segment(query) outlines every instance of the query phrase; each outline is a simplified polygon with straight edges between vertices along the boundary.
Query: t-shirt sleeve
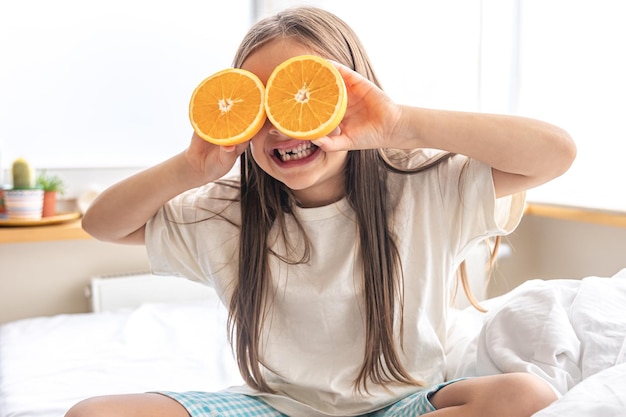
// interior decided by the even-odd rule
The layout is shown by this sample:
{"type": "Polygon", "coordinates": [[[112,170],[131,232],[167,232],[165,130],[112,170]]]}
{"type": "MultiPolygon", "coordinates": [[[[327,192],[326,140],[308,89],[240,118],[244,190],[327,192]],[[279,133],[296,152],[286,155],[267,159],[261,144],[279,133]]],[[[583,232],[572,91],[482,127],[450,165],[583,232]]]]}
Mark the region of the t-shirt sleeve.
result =
{"type": "Polygon", "coordinates": [[[476,243],[487,238],[509,234],[517,227],[523,215],[525,203],[525,193],[520,193],[496,199],[491,167],[479,161],[458,155],[448,160],[439,170],[442,204],[447,217],[447,223],[450,228],[449,232],[453,239],[457,239],[455,245],[459,259],[464,259],[468,252],[476,243]]]}
{"type": "Polygon", "coordinates": [[[239,232],[236,215],[238,209],[230,199],[232,197],[220,190],[205,187],[189,191],[176,197],[164,205],[146,224],[146,247],[151,270],[154,274],[183,276],[189,279],[212,285],[216,274],[231,272],[234,256],[238,255],[238,242],[239,232]]]}
{"type": "Polygon", "coordinates": [[[146,223],[146,236],[145,240],[149,263],[152,273],[159,275],[169,275],[182,276],[194,280],[202,282],[206,281],[198,258],[193,255],[198,253],[197,243],[187,231],[190,220],[185,218],[185,207],[188,203],[189,196],[178,196],[160,208],[156,214],[146,223]]]}

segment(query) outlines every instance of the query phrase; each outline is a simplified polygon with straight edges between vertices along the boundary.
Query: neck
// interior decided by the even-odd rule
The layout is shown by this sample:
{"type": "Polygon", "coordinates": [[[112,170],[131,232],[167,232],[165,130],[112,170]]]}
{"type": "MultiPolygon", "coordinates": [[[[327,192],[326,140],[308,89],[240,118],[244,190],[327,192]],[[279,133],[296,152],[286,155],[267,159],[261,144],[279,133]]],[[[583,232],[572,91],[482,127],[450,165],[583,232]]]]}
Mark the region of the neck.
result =
{"type": "Polygon", "coordinates": [[[292,190],[294,196],[296,201],[297,205],[303,208],[309,208],[320,207],[332,204],[344,198],[345,191],[344,181],[342,177],[340,180],[334,180],[332,184],[326,183],[317,187],[313,187],[301,190],[292,190]]]}

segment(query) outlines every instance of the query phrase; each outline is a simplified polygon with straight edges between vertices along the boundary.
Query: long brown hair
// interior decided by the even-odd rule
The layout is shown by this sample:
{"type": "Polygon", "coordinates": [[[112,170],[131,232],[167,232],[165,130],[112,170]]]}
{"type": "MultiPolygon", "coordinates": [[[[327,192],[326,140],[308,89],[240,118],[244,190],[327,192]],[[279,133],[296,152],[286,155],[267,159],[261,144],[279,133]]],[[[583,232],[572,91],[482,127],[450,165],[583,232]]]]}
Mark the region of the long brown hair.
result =
{"type": "MultiPolygon", "coordinates": [[[[392,165],[379,150],[349,151],[345,171],[346,198],[356,215],[363,272],[366,337],[365,354],[362,369],[354,382],[357,389],[367,391],[367,380],[382,385],[393,382],[420,385],[407,371],[399,358],[393,332],[397,313],[401,327],[403,304],[402,271],[399,254],[391,228],[387,192],[387,177],[392,165]]],[[[291,191],[283,184],[265,173],[255,162],[248,149],[241,157],[241,228],[238,279],[230,302],[229,317],[229,332],[238,360],[240,371],[247,384],[261,391],[272,392],[262,375],[259,347],[264,317],[267,313],[270,281],[269,256],[278,256],[283,262],[294,263],[306,262],[310,254],[309,241],[305,242],[305,250],[293,259],[286,255],[272,252],[268,240],[271,228],[276,226],[283,231],[286,217],[291,215],[305,235],[292,209],[296,203],[291,191]]],[[[357,37],[347,24],[332,14],[318,8],[302,7],[288,9],[255,24],[244,38],[233,61],[234,67],[241,67],[246,58],[263,44],[283,36],[300,43],[319,55],[346,65],[380,86],[365,51],[357,37]]],[[[282,235],[288,249],[290,244],[286,236],[282,235]]],[[[438,160],[426,167],[435,165],[438,160]]]]}

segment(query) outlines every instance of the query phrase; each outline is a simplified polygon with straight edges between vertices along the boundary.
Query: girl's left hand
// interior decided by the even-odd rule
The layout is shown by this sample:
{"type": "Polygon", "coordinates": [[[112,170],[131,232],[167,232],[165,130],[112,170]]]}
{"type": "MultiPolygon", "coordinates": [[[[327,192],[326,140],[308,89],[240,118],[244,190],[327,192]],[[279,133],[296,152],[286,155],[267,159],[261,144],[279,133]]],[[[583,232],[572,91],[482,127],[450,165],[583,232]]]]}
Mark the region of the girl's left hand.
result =
{"type": "Polygon", "coordinates": [[[326,152],[345,150],[364,149],[371,149],[391,147],[390,139],[401,115],[401,107],[391,100],[383,91],[370,81],[354,71],[340,64],[333,62],[341,74],[346,85],[348,96],[348,101],[346,113],[338,128],[328,136],[312,141],[326,152]]]}

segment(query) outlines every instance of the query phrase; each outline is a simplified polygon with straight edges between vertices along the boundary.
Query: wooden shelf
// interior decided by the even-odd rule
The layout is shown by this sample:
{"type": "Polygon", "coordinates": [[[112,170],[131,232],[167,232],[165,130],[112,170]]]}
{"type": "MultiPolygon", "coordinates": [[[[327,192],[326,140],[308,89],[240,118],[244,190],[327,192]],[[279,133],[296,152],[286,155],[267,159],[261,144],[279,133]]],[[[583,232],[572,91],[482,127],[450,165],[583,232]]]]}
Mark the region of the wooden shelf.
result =
{"type": "Polygon", "coordinates": [[[80,219],[61,224],[40,226],[18,227],[4,227],[0,228],[0,244],[50,241],[69,240],[88,239],[92,238],[81,228],[81,220],[80,219]]]}
{"type": "MultiPolygon", "coordinates": [[[[92,239],[82,228],[80,219],[56,225],[21,227],[0,227],[0,244],[69,240],[92,239]]],[[[616,227],[626,227],[626,212],[603,211],[598,209],[582,208],[534,203],[529,203],[524,213],[528,216],[534,216],[590,223],[616,227]]]]}
{"type": "Polygon", "coordinates": [[[617,227],[626,227],[626,212],[611,211],[598,209],[573,207],[533,203],[529,203],[526,208],[525,213],[527,215],[566,220],[583,222],[603,225],[617,227]]]}

